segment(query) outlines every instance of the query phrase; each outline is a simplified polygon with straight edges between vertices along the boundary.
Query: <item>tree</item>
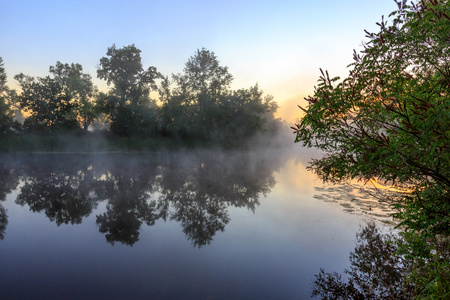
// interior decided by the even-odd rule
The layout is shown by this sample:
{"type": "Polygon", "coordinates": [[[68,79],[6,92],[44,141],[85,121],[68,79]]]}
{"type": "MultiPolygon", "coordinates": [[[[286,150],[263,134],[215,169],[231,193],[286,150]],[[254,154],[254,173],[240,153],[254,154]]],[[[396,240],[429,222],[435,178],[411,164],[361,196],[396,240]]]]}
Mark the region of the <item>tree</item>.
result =
{"type": "Polygon", "coordinates": [[[0,134],[5,135],[10,127],[13,126],[13,112],[10,101],[9,101],[12,95],[13,91],[10,90],[6,84],[7,82],[7,75],[4,67],[3,60],[0,56],[0,134]]]}
{"type": "Polygon", "coordinates": [[[201,50],[197,50],[195,54],[188,59],[183,70],[183,74],[172,75],[176,87],[173,92],[173,97],[165,103],[163,110],[171,114],[168,119],[170,128],[173,123],[182,125],[183,132],[189,131],[189,136],[197,138],[206,139],[211,138],[211,134],[214,130],[215,116],[217,112],[217,106],[220,98],[229,93],[229,86],[233,78],[229,72],[227,67],[220,66],[217,56],[211,51],[202,48],[201,50]],[[189,121],[186,124],[185,120],[189,121]]]}
{"type": "Polygon", "coordinates": [[[260,89],[258,83],[248,89],[240,89],[232,92],[228,95],[221,98],[218,107],[215,119],[215,124],[216,130],[221,131],[221,135],[231,140],[240,140],[251,136],[259,131],[267,130],[267,125],[275,119],[274,115],[278,107],[272,96],[263,96],[263,91],[260,89]]]}
{"type": "Polygon", "coordinates": [[[64,92],[76,103],[77,117],[83,129],[87,130],[90,125],[98,114],[97,110],[94,103],[94,98],[96,94],[96,89],[93,84],[91,76],[83,72],[82,66],[79,64],[63,64],[58,61],[55,66],[50,66],[50,72],[58,83],[63,86],[64,92]]]}
{"type": "Polygon", "coordinates": [[[123,101],[135,88],[144,87],[155,84],[155,79],[159,78],[160,76],[155,67],[149,67],[145,72],[143,69],[140,55],[141,51],[134,44],[118,49],[114,45],[108,48],[107,53],[107,57],[102,57],[97,72],[98,78],[106,80],[108,85],[113,84],[117,92],[123,101]]]}
{"type": "Polygon", "coordinates": [[[7,80],[7,75],[5,71],[3,60],[0,56],[0,91],[3,93],[7,88],[6,84],[7,80]]]}
{"type": "Polygon", "coordinates": [[[190,57],[185,65],[183,74],[172,75],[176,87],[170,95],[164,88],[160,91],[165,100],[162,109],[164,131],[170,134],[177,133],[187,137],[229,144],[231,142],[235,143],[251,136],[260,130],[264,130],[266,125],[273,120],[277,107],[271,96],[264,97],[262,92],[257,84],[251,88],[234,91],[229,88],[233,78],[227,67],[221,66],[215,53],[204,48],[196,51],[195,55],[190,57]]]}
{"type": "MultiPolygon", "coordinates": [[[[390,25],[383,19],[376,34],[365,31],[369,40],[360,54],[354,52],[354,61],[349,76],[341,81],[337,78],[330,78],[327,72],[323,72],[313,96],[306,98],[308,106],[302,109],[305,113],[300,122],[293,128],[296,135],[296,142],[301,142],[306,146],[319,148],[326,153],[324,157],[312,161],[309,167],[325,181],[347,181],[355,178],[367,181],[374,179],[383,180],[394,188],[387,190],[385,196],[399,211],[397,215],[407,232],[418,234],[423,238],[435,239],[449,236],[450,232],[450,65],[450,5],[449,1],[424,0],[417,4],[406,5],[406,1],[397,2],[399,9],[392,13],[390,25]]],[[[432,248],[414,250],[416,254],[423,250],[428,253],[432,248]]]]}
{"type": "Polygon", "coordinates": [[[448,40],[450,34],[449,3],[445,1],[423,1],[420,5],[411,7],[399,3],[400,9],[390,15],[395,17],[389,27],[385,21],[379,22],[380,32],[367,34],[370,40],[361,54],[354,54],[355,61],[349,77],[338,83],[339,78],[330,79],[328,72],[323,72],[314,95],[306,98],[309,104],[301,121],[295,128],[296,142],[319,148],[327,153],[325,157],[312,161],[310,168],[326,181],[339,181],[357,178],[368,180],[375,178],[385,180],[399,189],[405,189],[404,193],[396,193],[393,197],[403,210],[403,225],[420,230],[425,229],[435,233],[450,233],[449,219],[450,207],[450,98],[450,44],[448,40]]]}
{"type": "Polygon", "coordinates": [[[24,126],[34,130],[38,129],[45,130],[49,129],[51,132],[63,130],[82,128],[86,130],[96,116],[97,112],[94,106],[93,100],[96,90],[94,86],[90,75],[84,73],[81,64],[64,64],[58,61],[55,66],[49,66],[50,76],[35,79],[22,73],[15,77],[22,89],[22,93],[18,96],[21,108],[27,111],[30,115],[25,122],[24,126]]]}
{"type": "Polygon", "coordinates": [[[140,51],[133,44],[119,49],[114,45],[108,48],[107,53],[107,57],[102,57],[97,72],[98,78],[106,80],[108,85],[113,85],[113,89],[109,93],[107,97],[103,97],[102,106],[103,112],[107,113],[111,119],[111,129],[115,134],[123,136],[154,134],[157,126],[156,121],[156,112],[157,106],[155,101],[150,99],[150,91],[157,89],[156,84],[156,80],[162,77],[155,67],[150,67],[144,71],[141,60],[140,51]]]}
{"type": "Polygon", "coordinates": [[[37,130],[44,131],[48,130],[53,133],[62,130],[73,129],[79,127],[74,110],[76,104],[72,102],[69,94],[65,93],[64,88],[57,80],[48,76],[36,79],[22,73],[14,77],[22,88],[22,92],[19,96],[20,106],[30,115],[24,122],[24,127],[33,130],[37,130]]]}
{"type": "Polygon", "coordinates": [[[178,84],[181,93],[189,93],[197,96],[204,95],[215,97],[219,96],[227,90],[234,77],[228,72],[228,68],[220,66],[216,55],[212,52],[203,48],[201,50],[197,50],[196,54],[190,57],[184,68],[184,74],[173,75],[174,80],[178,84]]]}

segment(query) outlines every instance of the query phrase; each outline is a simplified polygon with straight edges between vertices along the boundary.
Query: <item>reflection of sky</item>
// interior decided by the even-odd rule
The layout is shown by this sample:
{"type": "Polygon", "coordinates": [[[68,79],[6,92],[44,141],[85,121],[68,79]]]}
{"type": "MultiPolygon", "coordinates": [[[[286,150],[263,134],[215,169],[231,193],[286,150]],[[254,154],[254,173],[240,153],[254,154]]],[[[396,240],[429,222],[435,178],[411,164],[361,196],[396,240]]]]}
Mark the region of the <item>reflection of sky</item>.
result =
{"type": "MultiPolygon", "coordinates": [[[[142,52],[144,67],[155,66],[165,75],[181,72],[187,59],[199,48],[205,47],[215,52],[223,65],[228,66],[235,79],[234,88],[248,87],[258,82],[262,90],[273,95],[281,105],[281,113],[291,121],[299,112],[296,105],[308,94],[312,93],[319,75],[319,68],[329,69],[332,76],[347,76],[346,66],[351,63],[353,49],[360,49],[361,41],[365,40],[364,29],[375,30],[375,22],[381,21],[381,15],[387,15],[397,7],[393,0],[362,1],[358,0],[324,1],[295,0],[275,1],[236,0],[218,1],[195,0],[191,1],[170,0],[144,1],[102,1],[3,0],[0,5],[0,29],[1,33],[0,54],[4,60],[10,83],[14,83],[13,76],[21,72],[34,76],[44,76],[48,74],[48,67],[58,60],[64,63],[80,63],[95,79],[99,60],[113,43],[120,47],[134,43],[142,52]]],[[[105,84],[97,80],[96,84],[103,88],[105,84]]]]}
{"type": "MultiPolygon", "coordinates": [[[[106,210],[104,203],[79,225],[65,225],[57,226],[43,215],[31,212],[14,203],[15,196],[10,196],[3,204],[8,209],[9,221],[5,239],[0,242],[1,263],[0,282],[5,283],[9,291],[17,291],[19,296],[39,297],[40,293],[66,299],[97,299],[170,298],[197,299],[208,296],[229,299],[292,299],[309,297],[312,277],[322,267],[329,271],[341,271],[348,266],[348,253],[353,249],[354,236],[361,221],[360,217],[346,213],[332,205],[313,199],[315,185],[319,184],[296,158],[288,161],[275,175],[278,183],[266,197],[261,197],[260,202],[254,213],[246,208],[227,208],[231,219],[224,232],[217,232],[212,243],[199,249],[194,247],[186,238],[179,223],[159,220],[152,228],[142,223],[139,241],[131,247],[116,243],[114,247],[105,242],[105,236],[98,232],[95,216],[106,210]],[[83,294],[88,290],[90,294],[83,294]]],[[[0,299],[5,291],[4,286],[0,290],[0,299]]]]}

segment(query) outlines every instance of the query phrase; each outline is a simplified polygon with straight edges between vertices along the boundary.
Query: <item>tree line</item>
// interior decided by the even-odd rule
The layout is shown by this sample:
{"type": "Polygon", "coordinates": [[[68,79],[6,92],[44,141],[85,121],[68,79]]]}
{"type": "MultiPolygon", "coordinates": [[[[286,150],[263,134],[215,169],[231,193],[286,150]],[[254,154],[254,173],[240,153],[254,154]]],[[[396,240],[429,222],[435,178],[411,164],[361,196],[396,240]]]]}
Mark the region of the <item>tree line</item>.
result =
{"type": "Polygon", "coordinates": [[[247,89],[231,90],[230,85],[233,79],[227,67],[221,66],[214,52],[204,49],[198,50],[188,59],[182,74],[172,74],[171,78],[163,75],[153,66],[144,69],[141,59],[141,51],[134,44],[119,49],[113,44],[101,59],[97,68],[97,78],[105,80],[110,88],[107,92],[99,91],[93,83],[91,76],[83,71],[82,65],[75,63],[57,63],[49,68],[49,75],[35,78],[22,73],[13,77],[20,85],[20,93],[7,87],[7,78],[2,59],[0,57],[0,134],[4,136],[20,133],[51,135],[86,132],[101,128],[116,137],[164,137],[180,139],[222,142],[227,141],[238,141],[253,135],[259,131],[274,130],[280,121],[274,116],[278,107],[272,96],[265,96],[257,84],[247,89]],[[25,117],[23,122],[18,122],[14,115],[21,111],[25,117]]]}

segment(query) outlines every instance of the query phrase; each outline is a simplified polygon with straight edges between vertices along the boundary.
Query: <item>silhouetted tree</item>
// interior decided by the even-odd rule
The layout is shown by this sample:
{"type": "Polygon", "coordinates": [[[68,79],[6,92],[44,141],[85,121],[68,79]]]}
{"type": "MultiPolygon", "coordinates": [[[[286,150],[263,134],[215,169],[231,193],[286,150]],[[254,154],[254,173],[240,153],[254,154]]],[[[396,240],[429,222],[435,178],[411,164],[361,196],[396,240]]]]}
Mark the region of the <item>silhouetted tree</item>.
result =
{"type": "Polygon", "coordinates": [[[55,66],[50,66],[49,70],[52,76],[48,76],[36,79],[32,77],[21,74],[14,76],[21,86],[22,92],[18,97],[20,103],[20,107],[31,115],[25,119],[24,127],[31,130],[49,131],[53,133],[57,131],[65,131],[82,127],[86,130],[97,114],[97,111],[94,109],[93,98],[95,91],[90,75],[83,73],[81,64],[63,64],[58,61],[55,66]]]}
{"type": "Polygon", "coordinates": [[[160,89],[160,94],[165,97],[161,108],[163,133],[196,139],[200,139],[217,142],[232,141],[241,141],[264,129],[269,122],[273,122],[277,106],[272,97],[264,97],[257,84],[253,87],[232,92],[229,87],[233,79],[227,68],[220,65],[216,55],[212,52],[204,48],[197,51],[194,56],[190,57],[186,64],[182,74],[172,75],[176,87],[169,93],[167,79],[164,83],[164,88],[160,89]]]}
{"type": "Polygon", "coordinates": [[[63,88],[64,92],[68,95],[72,102],[76,104],[74,108],[76,111],[76,117],[79,121],[83,129],[87,130],[89,126],[98,114],[98,110],[96,109],[94,101],[96,92],[96,89],[93,84],[91,76],[83,72],[82,66],[79,64],[63,64],[58,61],[55,66],[50,66],[50,72],[54,77],[54,78],[63,88]]]}
{"type": "Polygon", "coordinates": [[[214,123],[215,134],[220,136],[221,139],[225,138],[229,140],[240,140],[253,135],[258,132],[266,130],[268,125],[275,121],[275,114],[278,107],[272,96],[263,96],[263,92],[257,84],[248,89],[241,89],[233,92],[226,96],[222,97],[219,101],[218,106],[214,114],[214,123]]]}
{"type": "MultiPolygon", "coordinates": [[[[58,62],[49,68],[50,75],[42,78],[27,76],[22,73],[15,76],[22,90],[19,95],[7,88],[4,68],[0,67],[0,85],[1,89],[0,108],[0,121],[3,134],[11,125],[13,115],[10,105],[13,98],[27,116],[22,127],[29,131],[45,133],[61,133],[82,128],[86,131],[95,120],[103,122],[101,128],[108,128],[115,136],[128,137],[132,136],[145,137],[166,136],[192,144],[196,142],[234,146],[258,132],[273,128],[277,106],[272,96],[264,96],[258,85],[236,91],[229,90],[233,77],[225,66],[221,66],[214,52],[204,49],[198,50],[188,59],[182,74],[173,75],[172,81],[160,74],[155,67],[143,68],[140,51],[134,44],[119,49],[113,44],[101,59],[97,71],[97,77],[106,81],[111,88],[107,93],[97,91],[89,74],[84,73],[81,64],[58,62]],[[159,92],[160,106],[151,96],[151,92],[159,92]]],[[[129,144],[133,139],[125,139],[125,144],[135,147],[135,143],[129,144]]],[[[51,142],[50,148],[57,146],[57,142],[51,142]]]]}
{"type": "Polygon", "coordinates": [[[155,80],[161,77],[155,67],[150,67],[144,71],[141,60],[140,51],[133,45],[128,46],[118,49],[113,45],[107,49],[107,57],[102,57],[97,71],[98,78],[106,80],[108,85],[113,85],[113,89],[109,92],[107,96],[102,98],[99,104],[103,112],[109,115],[111,120],[111,130],[116,134],[121,136],[142,135],[155,135],[157,128],[157,108],[156,101],[150,98],[150,90],[157,90],[155,80]]]}
{"type": "MultiPolygon", "coordinates": [[[[229,90],[229,86],[233,78],[229,72],[227,67],[220,66],[216,55],[210,51],[203,48],[197,51],[194,56],[191,56],[186,64],[182,74],[172,75],[177,86],[173,94],[177,97],[178,101],[170,103],[173,105],[175,103],[183,105],[183,110],[188,116],[181,116],[183,120],[189,120],[190,126],[190,135],[194,137],[206,139],[210,137],[214,127],[214,116],[217,112],[217,104],[221,96],[227,94],[229,90]]],[[[180,117],[179,115],[174,117],[180,117]]]]}
{"type": "Polygon", "coordinates": [[[56,80],[48,76],[36,79],[21,73],[14,78],[19,82],[22,92],[19,96],[20,105],[30,116],[25,119],[24,127],[31,130],[37,130],[54,132],[64,130],[73,129],[79,127],[75,112],[76,104],[71,101],[70,95],[66,94],[62,85],[56,80]]]}
{"type": "Polygon", "coordinates": [[[11,91],[6,84],[7,82],[7,75],[4,66],[3,60],[0,56],[0,136],[4,136],[10,128],[14,126],[13,118],[14,114],[10,101],[11,97],[14,95],[14,91],[11,91]]]}
{"type": "Polygon", "coordinates": [[[202,47],[202,50],[198,50],[194,56],[191,56],[186,64],[182,74],[173,75],[174,80],[178,86],[177,93],[185,95],[190,95],[197,98],[193,100],[198,102],[200,109],[204,109],[205,101],[212,101],[216,100],[218,96],[227,92],[229,86],[233,79],[233,76],[228,71],[228,67],[220,66],[216,55],[212,52],[202,47]]]}

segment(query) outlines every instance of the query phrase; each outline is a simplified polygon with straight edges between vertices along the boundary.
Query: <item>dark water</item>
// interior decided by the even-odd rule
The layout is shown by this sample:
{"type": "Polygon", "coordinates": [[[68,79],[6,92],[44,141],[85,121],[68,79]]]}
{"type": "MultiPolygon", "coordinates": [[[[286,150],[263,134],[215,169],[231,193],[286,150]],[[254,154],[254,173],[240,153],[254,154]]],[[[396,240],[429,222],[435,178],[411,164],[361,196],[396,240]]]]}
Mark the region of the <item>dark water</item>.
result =
{"type": "Polygon", "coordinates": [[[0,243],[0,299],[309,299],[313,277],[321,267],[331,270],[342,270],[348,266],[348,253],[353,249],[355,232],[367,219],[366,215],[348,213],[337,204],[317,199],[317,189],[323,192],[322,184],[303,166],[312,154],[298,148],[249,151],[216,151],[166,152],[147,154],[101,154],[4,155],[0,157],[0,232],[0,243]]]}

